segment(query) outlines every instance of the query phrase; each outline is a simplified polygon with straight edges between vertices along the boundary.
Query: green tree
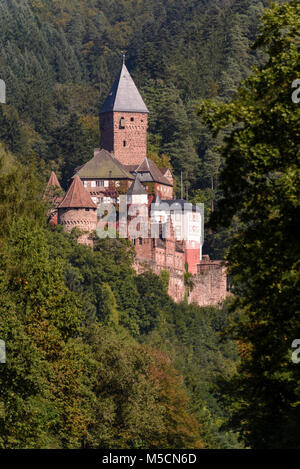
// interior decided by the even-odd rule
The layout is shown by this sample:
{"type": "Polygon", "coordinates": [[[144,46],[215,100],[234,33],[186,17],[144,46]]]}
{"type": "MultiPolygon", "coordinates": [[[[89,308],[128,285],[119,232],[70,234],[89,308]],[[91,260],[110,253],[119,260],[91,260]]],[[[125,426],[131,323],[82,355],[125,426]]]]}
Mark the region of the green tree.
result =
{"type": "Polygon", "coordinates": [[[5,247],[5,252],[1,252],[2,278],[2,305],[1,337],[6,341],[8,359],[7,364],[1,368],[0,378],[1,382],[1,400],[4,405],[4,417],[1,421],[1,447],[9,448],[80,447],[82,439],[86,433],[89,416],[82,399],[86,394],[83,379],[83,371],[88,369],[88,360],[80,337],[81,316],[79,299],[65,287],[60,263],[49,259],[45,235],[42,228],[33,225],[30,221],[20,217],[18,221],[13,222],[5,247]]]}
{"type": "Polygon", "coordinates": [[[85,131],[81,123],[79,118],[76,114],[72,114],[67,123],[57,128],[54,132],[52,136],[51,152],[56,158],[60,158],[63,162],[62,173],[62,181],[66,188],[70,183],[72,177],[75,173],[76,168],[80,166],[89,159],[90,159],[93,154],[93,149],[94,145],[89,141],[88,135],[85,131]]]}
{"type": "Polygon", "coordinates": [[[230,424],[239,431],[246,444],[253,448],[300,448],[299,432],[295,430],[300,413],[299,398],[300,368],[291,361],[291,344],[298,335],[300,329],[297,288],[299,284],[299,240],[296,234],[297,219],[299,215],[299,201],[298,196],[299,180],[300,106],[292,102],[292,82],[299,76],[300,50],[299,44],[300,16],[299,2],[293,1],[276,5],[267,10],[262,21],[262,29],[254,47],[261,47],[268,57],[264,66],[255,69],[253,74],[242,84],[236,98],[228,104],[220,106],[210,103],[203,106],[201,111],[206,121],[215,132],[224,127],[231,130],[221,154],[226,163],[221,173],[221,186],[224,196],[212,218],[212,226],[229,226],[235,216],[239,219],[239,227],[231,241],[228,257],[229,271],[233,278],[235,298],[232,308],[233,314],[239,314],[239,320],[232,327],[233,338],[238,341],[241,353],[241,364],[235,377],[230,381],[228,399],[233,404],[234,414],[230,424]]]}

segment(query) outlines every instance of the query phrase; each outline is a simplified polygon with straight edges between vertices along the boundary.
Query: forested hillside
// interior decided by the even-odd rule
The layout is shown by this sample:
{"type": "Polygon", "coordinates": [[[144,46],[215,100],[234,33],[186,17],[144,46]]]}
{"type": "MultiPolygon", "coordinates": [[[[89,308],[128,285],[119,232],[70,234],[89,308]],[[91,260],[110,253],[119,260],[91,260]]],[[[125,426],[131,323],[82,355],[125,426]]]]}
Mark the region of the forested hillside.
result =
{"type": "Polygon", "coordinates": [[[14,135],[9,135],[6,128],[5,137],[12,149],[20,151],[25,162],[32,154],[45,163],[45,175],[52,168],[56,169],[66,185],[75,167],[87,160],[99,141],[97,113],[121,64],[121,53],[126,52],[128,67],[150,110],[149,152],[168,155],[177,177],[182,171],[186,194],[198,201],[206,201],[207,215],[218,198],[218,176],[221,160],[214,148],[219,142],[211,138],[195,113],[195,105],[203,98],[229,99],[240,81],[248,75],[253,65],[261,59],[261,55],[249,49],[256,35],[260,16],[268,1],[250,0],[121,0],[51,1],[41,0],[0,2],[0,64],[1,76],[7,83],[9,110],[8,120],[20,119],[20,129],[14,129],[14,135]]]}

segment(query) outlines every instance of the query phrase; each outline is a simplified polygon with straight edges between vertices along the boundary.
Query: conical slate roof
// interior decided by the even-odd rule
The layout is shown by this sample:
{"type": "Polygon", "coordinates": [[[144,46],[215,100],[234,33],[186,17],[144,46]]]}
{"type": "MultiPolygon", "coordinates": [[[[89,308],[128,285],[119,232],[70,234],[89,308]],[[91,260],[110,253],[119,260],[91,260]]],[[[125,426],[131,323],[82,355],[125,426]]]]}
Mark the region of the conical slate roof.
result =
{"type": "Polygon", "coordinates": [[[82,182],[78,176],[75,177],[67,193],[58,208],[91,208],[96,209],[97,207],[92,200],[90,196],[84,187],[82,182]]]}
{"type": "Polygon", "coordinates": [[[143,195],[147,194],[147,192],[143,185],[141,183],[138,176],[132,184],[127,193],[127,195],[143,195]]]}
{"type": "Polygon", "coordinates": [[[133,177],[117,159],[113,157],[111,153],[103,149],[94,149],[94,157],[84,165],[77,171],[76,175],[83,179],[116,179],[120,180],[125,179],[133,180],[133,177]]]}
{"type": "Polygon", "coordinates": [[[103,113],[115,111],[124,112],[134,112],[147,113],[149,112],[128,70],[124,63],[100,111],[100,114],[103,113]]]}

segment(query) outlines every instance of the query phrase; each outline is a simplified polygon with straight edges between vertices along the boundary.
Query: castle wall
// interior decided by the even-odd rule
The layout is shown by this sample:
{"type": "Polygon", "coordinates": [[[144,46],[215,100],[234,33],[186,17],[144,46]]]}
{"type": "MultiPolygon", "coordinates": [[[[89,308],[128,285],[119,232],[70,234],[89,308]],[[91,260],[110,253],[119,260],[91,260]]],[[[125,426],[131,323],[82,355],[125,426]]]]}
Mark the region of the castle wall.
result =
{"type": "Polygon", "coordinates": [[[194,282],[194,286],[189,296],[188,303],[195,303],[200,306],[217,305],[224,300],[230,294],[227,290],[227,284],[226,267],[223,261],[217,261],[203,260],[198,265],[197,273],[193,278],[194,282]]]}
{"type": "Polygon", "coordinates": [[[134,267],[138,275],[150,269],[153,272],[158,275],[164,270],[169,271],[170,276],[168,292],[175,302],[183,301],[185,292],[184,281],[184,252],[176,249],[176,243],[174,237],[165,241],[159,239],[145,238],[135,240],[135,247],[136,255],[134,267]]]}
{"type": "Polygon", "coordinates": [[[108,151],[112,151],[114,155],[123,165],[130,165],[141,164],[146,157],[147,145],[147,137],[148,117],[148,113],[117,112],[113,112],[109,113],[100,114],[100,127],[101,135],[100,146],[108,151]]]}
{"type": "Polygon", "coordinates": [[[137,257],[146,261],[150,261],[154,260],[153,257],[152,239],[150,238],[139,238],[135,240],[135,247],[136,255],[137,257]]]}
{"type": "Polygon", "coordinates": [[[200,249],[200,244],[198,247],[193,249],[189,247],[185,249],[185,261],[188,265],[188,270],[190,274],[196,275],[197,273],[197,268],[199,264],[200,260],[200,254],[201,256],[200,249]]]}
{"type": "Polygon", "coordinates": [[[171,298],[176,302],[180,302],[184,300],[185,290],[183,274],[181,273],[171,271],[170,274],[170,279],[168,292],[171,298]]]}
{"type": "Polygon", "coordinates": [[[78,243],[92,246],[93,244],[92,240],[89,239],[89,235],[91,232],[96,230],[97,224],[97,212],[95,209],[73,208],[63,208],[58,210],[58,223],[63,226],[64,231],[71,232],[73,228],[77,228],[82,231],[87,232],[82,234],[78,239],[78,243]]]}
{"type": "Polygon", "coordinates": [[[135,257],[134,268],[138,276],[148,270],[150,270],[158,276],[163,270],[168,270],[170,274],[168,293],[175,302],[179,302],[183,301],[185,292],[184,283],[183,272],[177,269],[167,266],[163,264],[159,264],[153,260],[149,260],[145,258],[141,258],[135,257]]]}
{"type": "Polygon", "coordinates": [[[155,183],[155,190],[154,188],[155,194],[159,195],[160,198],[164,200],[172,200],[173,198],[173,186],[168,186],[161,183],[155,183]]]}

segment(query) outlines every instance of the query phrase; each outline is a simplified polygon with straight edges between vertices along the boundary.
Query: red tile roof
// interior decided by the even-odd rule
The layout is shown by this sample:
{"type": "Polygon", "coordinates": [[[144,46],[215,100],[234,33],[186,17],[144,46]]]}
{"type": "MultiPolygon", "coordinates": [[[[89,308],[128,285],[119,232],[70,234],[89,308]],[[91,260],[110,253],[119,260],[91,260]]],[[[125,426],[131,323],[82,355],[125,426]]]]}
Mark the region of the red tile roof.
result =
{"type": "Polygon", "coordinates": [[[97,207],[92,200],[90,196],[84,187],[81,179],[76,175],[66,195],[61,203],[58,208],[92,208],[96,209],[97,207]]]}

